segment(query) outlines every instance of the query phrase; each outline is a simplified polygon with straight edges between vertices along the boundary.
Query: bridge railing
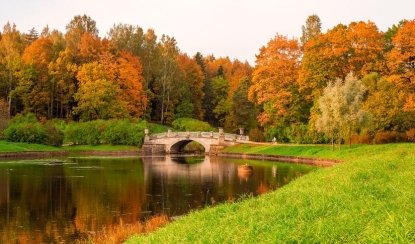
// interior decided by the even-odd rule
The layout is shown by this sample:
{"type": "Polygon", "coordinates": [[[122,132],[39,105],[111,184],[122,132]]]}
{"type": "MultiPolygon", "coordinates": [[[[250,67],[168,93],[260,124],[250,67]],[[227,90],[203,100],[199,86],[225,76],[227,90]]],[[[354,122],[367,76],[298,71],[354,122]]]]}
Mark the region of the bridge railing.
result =
{"type": "MultiPolygon", "coordinates": [[[[164,138],[211,138],[218,139],[220,135],[220,133],[216,132],[173,132],[169,131],[169,132],[153,134],[149,135],[151,141],[152,140],[164,138]]],[[[237,140],[244,141],[249,141],[249,136],[226,133],[224,135],[224,139],[227,141],[233,141],[237,140]]]]}

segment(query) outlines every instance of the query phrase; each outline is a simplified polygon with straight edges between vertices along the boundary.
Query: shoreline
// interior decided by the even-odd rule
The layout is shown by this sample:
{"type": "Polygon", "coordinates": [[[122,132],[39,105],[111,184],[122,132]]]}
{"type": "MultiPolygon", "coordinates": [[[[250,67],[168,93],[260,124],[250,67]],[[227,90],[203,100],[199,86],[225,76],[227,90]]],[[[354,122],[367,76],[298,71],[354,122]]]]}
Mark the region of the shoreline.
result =
{"type": "Polygon", "coordinates": [[[218,153],[217,156],[222,157],[236,158],[249,159],[256,159],[273,161],[282,162],[286,162],[300,164],[304,164],[323,167],[330,167],[338,164],[343,162],[342,160],[328,159],[315,158],[303,157],[293,156],[273,155],[259,154],[239,153],[218,153]]]}
{"type": "Polygon", "coordinates": [[[139,150],[117,150],[111,151],[89,150],[82,150],[76,151],[64,150],[59,151],[32,151],[10,152],[0,152],[0,159],[12,159],[21,158],[25,159],[28,158],[47,157],[60,156],[81,155],[85,155],[108,156],[139,156],[141,155],[139,150]]]}
{"type": "MultiPolygon", "coordinates": [[[[32,151],[10,152],[0,152],[0,159],[30,158],[39,157],[67,156],[74,155],[81,155],[104,156],[137,156],[141,157],[145,156],[141,152],[141,150],[112,150],[108,151],[92,150],[77,150],[73,151],[67,150],[63,150],[59,151],[32,151]]],[[[280,162],[285,162],[299,164],[303,164],[322,167],[330,167],[338,164],[344,162],[341,160],[328,159],[314,158],[293,156],[273,155],[260,154],[240,153],[226,153],[222,152],[217,154],[207,156],[224,157],[230,158],[251,159],[266,160],[280,162]]],[[[166,155],[152,155],[152,157],[162,156],[166,155]]]]}

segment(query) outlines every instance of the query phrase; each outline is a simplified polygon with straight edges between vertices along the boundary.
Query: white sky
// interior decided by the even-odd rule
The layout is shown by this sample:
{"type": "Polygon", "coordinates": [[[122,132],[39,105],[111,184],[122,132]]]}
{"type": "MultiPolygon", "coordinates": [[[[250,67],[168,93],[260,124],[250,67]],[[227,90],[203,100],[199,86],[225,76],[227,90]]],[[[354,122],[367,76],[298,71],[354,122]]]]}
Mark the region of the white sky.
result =
{"type": "Polygon", "coordinates": [[[267,43],[277,33],[291,37],[299,37],[301,33],[301,27],[309,15],[316,14],[321,18],[323,32],[339,23],[347,24],[352,21],[365,20],[371,20],[376,23],[379,29],[384,31],[393,24],[397,23],[402,19],[415,19],[415,0],[263,0],[145,0],[0,0],[0,25],[4,25],[7,21],[16,23],[18,30],[26,32],[33,27],[39,31],[48,24],[51,29],[57,29],[64,32],[66,24],[76,15],[86,14],[96,21],[101,37],[105,36],[114,23],[125,23],[140,26],[144,29],[151,28],[155,29],[157,35],[167,34],[176,38],[180,50],[192,56],[198,51],[205,55],[213,53],[216,57],[228,56],[232,59],[236,58],[242,61],[247,60],[253,65],[259,48],[267,43]]]}

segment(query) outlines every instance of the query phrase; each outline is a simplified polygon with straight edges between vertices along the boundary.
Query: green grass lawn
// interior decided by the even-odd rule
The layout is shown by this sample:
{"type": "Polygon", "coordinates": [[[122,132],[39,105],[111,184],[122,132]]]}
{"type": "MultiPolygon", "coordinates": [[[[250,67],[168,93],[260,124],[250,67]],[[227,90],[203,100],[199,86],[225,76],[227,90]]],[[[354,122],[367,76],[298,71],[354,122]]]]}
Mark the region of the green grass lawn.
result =
{"type": "Polygon", "coordinates": [[[415,144],[388,144],[384,145],[344,147],[341,151],[331,151],[331,147],[319,146],[238,146],[225,150],[229,152],[244,152],[266,154],[280,154],[296,156],[307,156],[345,160],[345,162],[330,168],[323,168],[312,172],[271,193],[255,198],[247,199],[237,203],[228,203],[192,213],[147,236],[136,236],[129,239],[126,243],[279,243],[283,242],[324,243],[368,243],[415,243],[415,144]]]}
{"type": "Polygon", "coordinates": [[[67,146],[57,147],[39,144],[22,143],[14,142],[9,142],[0,140],[0,153],[13,152],[41,151],[45,152],[50,151],[60,151],[64,150],[73,152],[80,151],[123,151],[138,150],[138,147],[134,146],[116,145],[98,145],[94,146],[90,145],[81,145],[67,146]]]}
{"type": "Polygon", "coordinates": [[[39,144],[21,143],[13,142],[9,142],[1,140],[0,141],[0,153],[3,152],[16,152],[35,151],[55,151],[64,150],[60,147],[57,147],[39,144]]]}
{"type": "Polygon", "coordinates": [[[137,151],[139,148],[137,146],[117,145],[112,145],[104,144],[102,145],[79,145],[67,146],[63,146],[62,149],[70,151],[137,151]]]}

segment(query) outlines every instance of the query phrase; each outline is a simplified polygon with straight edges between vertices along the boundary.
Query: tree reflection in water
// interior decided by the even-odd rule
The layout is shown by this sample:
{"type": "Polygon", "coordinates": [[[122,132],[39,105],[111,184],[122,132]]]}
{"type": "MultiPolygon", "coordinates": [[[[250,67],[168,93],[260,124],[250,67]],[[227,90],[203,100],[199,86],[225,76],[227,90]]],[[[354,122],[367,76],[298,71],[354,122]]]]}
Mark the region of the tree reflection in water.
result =
{"type": "Polygon", "coordinates": [[[44,160],[0,163],[0,243],[34,243],[71,242],[88,234],[121,223],[132,223],[156,215],[165,213],[172,217],[184,214],[191,210],[226,201],[232,201],[246,194],[258,195],[280,187],[289,181],[313,169],[309,166],[255,162],[250,163],[254,168],[254,174],[242,179],[238,176],[237,167],[245,161],[231,159],[200,157],[191,158],[150,157],[140,158],[69,158],[57,165],[44,160]]]}

